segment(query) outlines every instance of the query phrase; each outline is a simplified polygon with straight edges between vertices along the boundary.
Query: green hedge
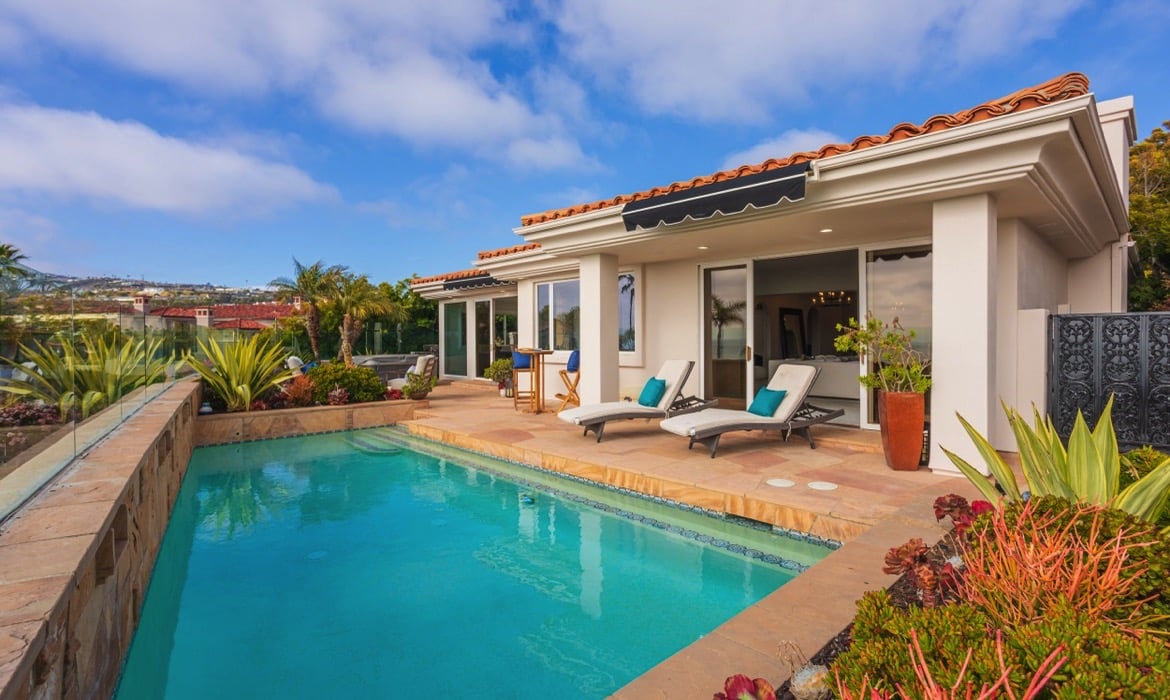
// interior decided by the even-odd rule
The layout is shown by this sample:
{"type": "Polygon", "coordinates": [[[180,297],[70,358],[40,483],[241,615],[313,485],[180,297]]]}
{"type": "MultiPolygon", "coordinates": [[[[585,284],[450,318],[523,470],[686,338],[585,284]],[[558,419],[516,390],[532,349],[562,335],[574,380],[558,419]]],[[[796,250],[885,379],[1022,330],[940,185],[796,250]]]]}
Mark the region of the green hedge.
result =
{"type": "Polygon", "coordinates": [[[374,370],[368,367],[347,367],[341,363],[326,363],[310,369],[307,376],[314,382],[313,398],[316,403],[324,405],[328,403],[328,393],[338,387],[344,388],[349,395],[351,404],[381,400],[385,397],[386,387],[374,370]]]}

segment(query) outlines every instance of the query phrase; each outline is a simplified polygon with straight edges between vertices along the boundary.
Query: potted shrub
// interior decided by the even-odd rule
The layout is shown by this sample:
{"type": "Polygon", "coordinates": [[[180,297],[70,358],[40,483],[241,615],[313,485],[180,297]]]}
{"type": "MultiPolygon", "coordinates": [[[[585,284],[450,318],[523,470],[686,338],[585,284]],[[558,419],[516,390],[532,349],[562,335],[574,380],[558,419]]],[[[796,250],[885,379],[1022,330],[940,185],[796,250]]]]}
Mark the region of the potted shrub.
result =
{"type": "Polygon", "coordinates": [[[511,388],[510,385],[513,367],[512,359],[510,357],[496,359],[485,369],[483,374],[485,378],[497,382],[498,388],[502,397],[509,397],[511,388]]]}
{"type": "Polygon", "coordinates": [[[930,387],[929,360],[911,345],[916,333],[903,327],[897,317],[888,323],[879,320],[868,312],[862,324],[852,317],[847,325],[837,324],[839,334],[834,344],[838,351],[855,353],[872,363],[871,371],[858,378],[866,388],[877,389],[878,414],[884,454],[888,466],[896,470],[917,471],[922,450],[925,421],[925,393],[930,387]]]}

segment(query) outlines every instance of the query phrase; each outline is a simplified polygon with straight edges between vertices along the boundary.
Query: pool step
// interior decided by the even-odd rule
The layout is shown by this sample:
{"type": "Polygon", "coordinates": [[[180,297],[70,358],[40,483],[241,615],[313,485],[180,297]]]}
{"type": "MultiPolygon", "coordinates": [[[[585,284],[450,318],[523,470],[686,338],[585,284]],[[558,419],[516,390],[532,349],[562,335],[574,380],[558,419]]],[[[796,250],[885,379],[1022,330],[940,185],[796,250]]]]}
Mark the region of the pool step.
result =
{"type": "Polygon", "coordinates": [[[380,429],[357,431],[349,435],[349,444],[359,451],[370,454],[395,454],[401,451],[400,446],[394,442],[388,433],[380,429]]]}

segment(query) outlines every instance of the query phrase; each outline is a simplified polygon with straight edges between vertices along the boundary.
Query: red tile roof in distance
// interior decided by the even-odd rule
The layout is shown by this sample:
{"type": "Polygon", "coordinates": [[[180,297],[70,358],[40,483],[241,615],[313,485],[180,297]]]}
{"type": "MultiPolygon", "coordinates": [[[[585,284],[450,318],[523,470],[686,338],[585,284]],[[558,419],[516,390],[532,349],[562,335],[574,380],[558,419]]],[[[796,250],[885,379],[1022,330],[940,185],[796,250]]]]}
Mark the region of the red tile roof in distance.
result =
{"type": "Polygon", "coordinates": [[[258,321],[250,319],[234,319],[232,320],[213,322],[212,327],[216,329],[225,330],[235,329],[240,330],[262,330],[267,327],[258,321]]]}
{"type": "Polygon", "coordinates": [[[256,304],[220,304],[209,307],[166,307],[158,309],[151,309],[149,313],[169,318],[195,318],[197,308],[210,308],[212,319],[255,319],[272,320],[298,315],[298,310],[295,305],[282,303],[258,303],[256,304]]]}
{"type": "MultiPolygon", "coordinates": [[[[770,159],[755,165],[746,165],[666,186],[521,217],[521,226],[529,226],[605,208],[779,168],[860,150],[874,146],[941,131],[1085,95],[1089,93],[1089,79],[1081,73],[1073,72],[955,114],[936,115],[918,125],[907,123],[898,124],[888,134],[877,136],[862,136],[847,144],[828,144],[815,151],[796,153],[780,159],[770,159]]],[[[508,253],[497,251],[480,253],[480,259],[508,253]]],[[[517,246],[503,251],[514,252],[524,246],[517,246]]]]}

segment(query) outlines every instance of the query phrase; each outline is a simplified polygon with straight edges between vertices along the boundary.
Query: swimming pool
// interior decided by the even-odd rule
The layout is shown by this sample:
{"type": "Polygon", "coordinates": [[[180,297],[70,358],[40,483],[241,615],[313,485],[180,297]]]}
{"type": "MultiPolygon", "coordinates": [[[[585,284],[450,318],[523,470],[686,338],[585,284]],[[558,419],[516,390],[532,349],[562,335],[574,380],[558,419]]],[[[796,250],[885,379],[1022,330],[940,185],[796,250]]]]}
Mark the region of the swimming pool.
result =
{"type": "Polygon", "coordinates": [[[780,586],[831,550],[816,543],[783,537],[414,439],[392,429],[375,429],[196,449],[169,524],[116,697],[123,700],[142,698],[271,697],[285,698],[534,695],[563,698],[606,696],[780,586]]]}

